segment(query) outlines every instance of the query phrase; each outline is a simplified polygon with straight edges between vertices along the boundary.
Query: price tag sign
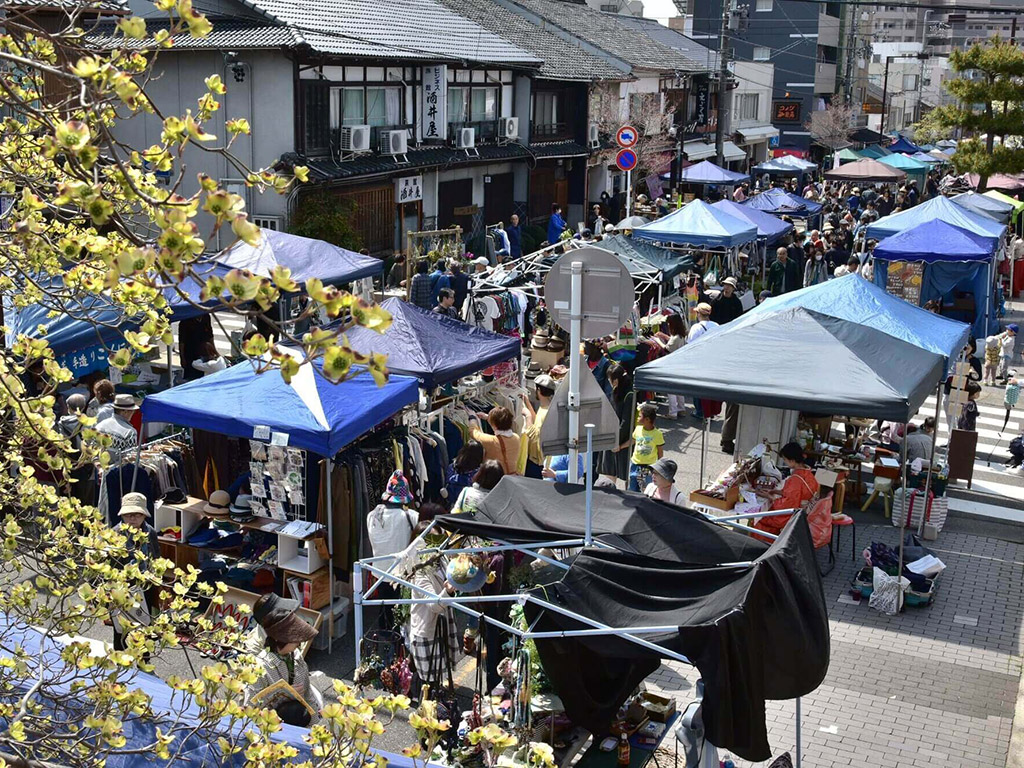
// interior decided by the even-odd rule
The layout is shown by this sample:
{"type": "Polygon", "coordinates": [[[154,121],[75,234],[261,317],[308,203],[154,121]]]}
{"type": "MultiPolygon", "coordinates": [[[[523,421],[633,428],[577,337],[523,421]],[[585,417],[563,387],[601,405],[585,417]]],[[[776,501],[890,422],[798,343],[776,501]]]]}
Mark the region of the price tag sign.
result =
{"type": "Polygon", "coordinates": [[[278,432],[273,432],[270,437],[271,439],[271,445],[276,446],[288,446],[288,436],[286,433],[278,432]]]}
{"type": "Polygon", "coordinates": [[[259,440],[269,440],[271,436],[271,432],[269,426],[259,425],[254,425],[253,430],[253,438],[259,440]]]}

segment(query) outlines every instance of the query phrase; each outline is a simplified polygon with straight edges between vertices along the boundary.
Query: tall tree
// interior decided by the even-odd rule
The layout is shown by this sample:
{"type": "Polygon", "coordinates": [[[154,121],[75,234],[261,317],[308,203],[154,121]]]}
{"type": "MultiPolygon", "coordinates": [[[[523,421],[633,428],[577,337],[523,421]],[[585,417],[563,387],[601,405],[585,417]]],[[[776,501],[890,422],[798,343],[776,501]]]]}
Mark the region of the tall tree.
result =
{"type": "Polygon", "coordinates": [[[853,118],[852,109],[848,104],[838,101],[833,101],[823,110],[812,112],[808,121],[805,126],[810,133],[813,140],[829,150],[830,155],[834,156],[835,152],[849,145],[853,118]]]}
{"type": "Polygon", "coordinates": [[[1024,52],[1017,45],[996,38],[986,44],[977,44],[966,50],[954,50],[950,56],[950,67],[961,76],[946,83],[947,90],[958,99],[959,104],[936,107],[936,118],[946,129],[959,129],[969,137],[959,143],[952,162],[959,173],[975,173],[981,177],[978,186],[979,192],[984,190],[989,176],[999,173],[1012,174],[1024,171],[1024,148],[995,143],[996,137],[1019,136],[1024,119],[1024,52]]]}

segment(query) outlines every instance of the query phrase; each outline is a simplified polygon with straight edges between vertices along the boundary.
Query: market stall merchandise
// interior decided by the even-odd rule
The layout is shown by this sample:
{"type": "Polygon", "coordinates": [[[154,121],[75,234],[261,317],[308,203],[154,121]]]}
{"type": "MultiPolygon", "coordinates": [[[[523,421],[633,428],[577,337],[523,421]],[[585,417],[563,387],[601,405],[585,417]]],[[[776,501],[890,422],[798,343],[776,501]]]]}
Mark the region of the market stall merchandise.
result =
{"type": "Polygon", "coordinates": [[[416,377],[422,387],[429,389],[446,384],[490,366],[511,360],[518,361],[521,351],[521,341],[517,338],[501,335],[419,307],[396,298],[389,298],[380,306],[391,314],[392,323],[384,334],[362,327],[354,327],[346,332],[349,345],[364,354],[375,353],[388,355],[388,370],[395,373],[416,377]]]}
{"type": "MultiPolygon", "coordinates": [[[[597,735],[606,733],[620,705],[640,682],[660,665],[660,659],[684,657],[700,669],[705,686],[705,724],[709,741],[754,761],[770,757],[764,722],[764,699],[793,698],[813,691],[825,676],[829,659],[827,612],[806,521],[796,515],[771,547],[716,524],[697,513],[627,492],[594,488],[592,500],[595,544],[578,555],[559,580],[527,593],[525,609],[543,666],[571,719],[597,735]],[[587,628],[581,637],[571,633],[587,628]]],[[[444,529],[525,547],[582,534],[585,524],[587,490],[581,487],[505,477],[474,514],[439,517],[437,524],[444,529]]]]}
{"type": "Polygon", "coordinates": [[[867,158],[842,165],[824,172],[824,177],[829,180],[838,181],[846,181],[862,183],[877,182],[897,182],[906,178],[906,173],[902,170],[892,167],[874,159],[867,158]]]}

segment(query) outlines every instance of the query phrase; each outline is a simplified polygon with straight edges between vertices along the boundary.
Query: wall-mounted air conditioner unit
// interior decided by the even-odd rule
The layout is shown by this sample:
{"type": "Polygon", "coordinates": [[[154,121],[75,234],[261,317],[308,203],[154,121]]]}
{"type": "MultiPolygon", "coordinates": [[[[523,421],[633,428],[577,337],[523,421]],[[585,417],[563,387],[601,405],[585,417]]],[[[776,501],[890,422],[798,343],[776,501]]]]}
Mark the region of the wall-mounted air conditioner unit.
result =
{"type": "Polygon", "coordinates": [[[394,130],[382,132],[380,138],[380,153],[394,156],[401,155],[405,155],[408,151],[408,132],[404,130],[394,130]]]}
{"type": "Polygon", "coordinates": [[[455,140],[455,148],[468,150],[475,148],[475,128],[461,128],[456,131],[455,140]]]}
{"type": "Polygon", "coordinates": [[[343,126],[340,130],[340,147],[342,152],[370,152],[371,130],[369,125],[358,125],[356,126],[343,126]]]}
{"type": "Polygon", "coordinates": [[[513,141],[519,138],[519,119],[516,117],[508,117],[499,119],[498,130],[498,136],[502,139],[513,141]]]}
{"type": "Polygon", "coordinates": [[[599,148],[600,144],[599,126],[593,123],[589,125],[588,142],[589,149],[595,149],[599,148]]]}

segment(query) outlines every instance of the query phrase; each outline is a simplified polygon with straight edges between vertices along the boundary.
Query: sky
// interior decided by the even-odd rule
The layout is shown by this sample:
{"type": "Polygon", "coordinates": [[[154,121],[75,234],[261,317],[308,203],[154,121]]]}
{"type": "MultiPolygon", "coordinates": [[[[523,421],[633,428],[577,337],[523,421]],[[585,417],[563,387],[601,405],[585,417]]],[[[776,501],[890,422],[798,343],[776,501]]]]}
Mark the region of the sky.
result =
{"type": "Polygon", "coordinates": [[[672,0],[643,0],[644,12],[645,17],[662,19],[679,15],[672,0]]]}

